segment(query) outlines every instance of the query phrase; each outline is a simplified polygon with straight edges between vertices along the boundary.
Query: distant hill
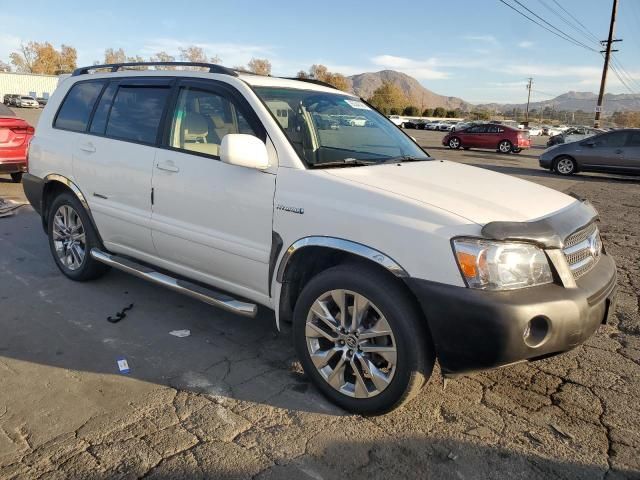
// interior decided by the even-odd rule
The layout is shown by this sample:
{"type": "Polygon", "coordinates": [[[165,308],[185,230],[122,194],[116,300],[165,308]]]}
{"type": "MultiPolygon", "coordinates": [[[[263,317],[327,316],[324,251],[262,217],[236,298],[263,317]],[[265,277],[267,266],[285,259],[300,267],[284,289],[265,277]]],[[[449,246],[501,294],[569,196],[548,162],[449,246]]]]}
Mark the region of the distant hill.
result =
{"type": "Polygon", "coordinates": [[[471,105],[460,98],[440,95],[429,90],[422,86],[415,78],[403,73],[391,70],[385,70],[377,72],[364,73],[348,77],[352,84],[352,88],[355,94],[365,99],[370,98],[375,90],[382,85],[383,82],[391,82],[397,85],[404,93],[408,99],[410,105],[427,108],[443,107],[449,109],[453,109],[460,108],[464,110],[471,105]]]}
{"type": "MultiPolygon", "coordinates": [[[[581,110],[587,112],[593,112],[597,101],[597,94],[590,92],[581,92],[571,91],[551,99],[538,102],[531,102],[530,109],[542,110],[547,107],[553,108],[555,110],[574,111],[581,110]]],[[[640,94],[605,94],[603,109],[604,113],[610,114],[616,111],[640,111],[640,94]]],[[[491,103],[477,106],[481,108],[503,112],[509,111],[515,108],[522,110],[526,108],[526,103],[510,104],[491,103]]]]}

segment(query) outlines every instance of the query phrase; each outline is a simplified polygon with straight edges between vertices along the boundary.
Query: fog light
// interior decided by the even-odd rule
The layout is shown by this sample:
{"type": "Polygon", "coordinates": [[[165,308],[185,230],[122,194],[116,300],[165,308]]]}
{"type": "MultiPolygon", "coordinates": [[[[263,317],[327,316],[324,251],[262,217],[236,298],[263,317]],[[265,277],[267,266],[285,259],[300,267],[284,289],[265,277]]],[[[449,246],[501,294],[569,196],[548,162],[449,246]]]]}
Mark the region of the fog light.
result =
{"type": "Polygon", "coordinates": [[[550,327],[550,323],[548,318],[544,316],[536,316],[529,321],[523,333],[523,339],[526,345],[532,348],[536,348],[542,345],[547,339],[550,327]]]}

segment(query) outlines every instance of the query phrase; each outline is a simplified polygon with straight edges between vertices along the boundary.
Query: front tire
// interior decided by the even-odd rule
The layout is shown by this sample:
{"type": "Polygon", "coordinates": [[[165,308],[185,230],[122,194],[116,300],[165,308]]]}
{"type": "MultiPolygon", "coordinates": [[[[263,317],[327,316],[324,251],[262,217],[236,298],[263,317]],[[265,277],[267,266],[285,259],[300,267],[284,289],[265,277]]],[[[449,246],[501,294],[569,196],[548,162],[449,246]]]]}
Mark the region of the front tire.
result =
{"type": "Polygon", "coordinates": [[[22,180],[23,173],[21,172],[17,172],[15,173],[11,173],[10,175],[13,183],[20,183],[22,180]]]}
{"type": "Polygon", "coordinates": [[[47,227],[50,249],[57,266],[64,275],[75,281],[86,281],[98,278],[108,271],[109,267],[92,258],[90,252],[92,248],[101,248],[99,238],[86,211],[80,202],[73,194],[66,192],[56,197],[50,206],[47,227]]]}
{"type": "Polygon", "coordinates": [[[416,395],[431,374],[435,356],[428,332],[421,315],[402,285],[369,265],[351,264],[333,267],[312,278],[303,289],[294,309],[293,334],[294,347],[306,373],[323,395],[344,409],[359,414],[380,414],[396,408],[416,395]]]}
{"type": "Polygon", "coordinates": [[[508,140],[502,140],[498,145],[498,151],[503,154],[507,154],[511,152],[513,147],[512,143],[508,140]]]}
{"type": "Polygon", "coordinates": [[[449,140],[448,145],[450,149],[459,149],[461,145],[460,139],[457,137],[453,137],[449,140]]]}
{"type": "Polygon", "coordinates": [[[560,175],[567,176],[577,173],[577,165],[574,159],[570,157],[566,156],[561,156],[556,159],[553,164],[553,171],[560,175]]]}

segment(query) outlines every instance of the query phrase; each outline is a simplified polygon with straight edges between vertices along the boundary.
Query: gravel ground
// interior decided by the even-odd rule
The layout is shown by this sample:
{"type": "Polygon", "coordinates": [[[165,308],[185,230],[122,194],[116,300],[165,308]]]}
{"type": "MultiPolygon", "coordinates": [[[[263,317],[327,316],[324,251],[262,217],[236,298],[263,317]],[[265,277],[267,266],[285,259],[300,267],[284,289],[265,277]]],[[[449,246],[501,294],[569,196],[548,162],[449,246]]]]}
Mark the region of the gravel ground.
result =
{"type": "MultiPolygon", "coordinates": [[[[272,312],[261,311],[255,320],[241,319],[115,271],[94,283],[78,284],[62,278],[52,260],[37,216],[28,206],[0,223],[0,479],[27,478],[312,478],[583,478],[640,478],[640,179],[601,175],[583,175],[564,180],[537,168],[536,150],[506,157],[487,151],[448,151],[439,145],[441,133],[411,132],[434,156],[490,168],[588,198],[601,213],[604,243],[619,265],[619,306],[612,322],[574,351],[543,361],[475,374],[444,382],[437,371],[421,394],[406,407],[385,416],[368,418],[346,414],[323,399],[301,373],[292,350],[289,330],[274,332],[272,312]],[[105,318],[131,303],[135,306],[119,324],[108,323],[105,318]],[[131,374],[118,375],[115,360],[125,356],[131,365],[131,374]],[[176,329],[191,329],[191,336],[179,339],[167,333],[176,329]]],[[[0,178],[0,198],[22,200],[21,187],[0,178]]]]}

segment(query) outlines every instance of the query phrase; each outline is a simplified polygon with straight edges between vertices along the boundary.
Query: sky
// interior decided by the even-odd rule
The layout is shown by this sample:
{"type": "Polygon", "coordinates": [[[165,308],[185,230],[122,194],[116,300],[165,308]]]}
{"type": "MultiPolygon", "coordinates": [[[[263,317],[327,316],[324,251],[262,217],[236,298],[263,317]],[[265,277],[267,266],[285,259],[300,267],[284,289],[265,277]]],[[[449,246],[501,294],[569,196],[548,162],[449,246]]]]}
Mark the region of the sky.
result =
{"type": "MultiPolygon", "coordinates": [[[[67,2],[31,0],[26,8],[21,2],[0,0],[0,59],[6,61],[23,41],[49,41],[57,47],[64,43],[77,48],[79,65],[89,65],[103,60],[105,48],[123,48],[128,55],[150,56],[162,50],[177,56],[179,47],[194,44],[202,47],[211,56],[218,55],[226,66],[245,65],[253,56],[271,60],[274,75],[291,76],[317,62],[345,75],[391,69],[413,75],[428,89],[443,95],[460,97],[469,102],[521,103],[526,101],[526,80],[533,76],[532,101],[543,101],[569,90],[598,92],[603,62],[602,56],[555,36],[516,13],[498,0],[411,0],[402,2],[383,0],[354,1],[258,0],[231,1],[211,0],[168,1],[127,0],[67,2]]],[[[631,79],[622,74],[628,88],[613,73],[608,76],[607,93],[640,93],[640,0],[619,0],[616,37],[625,40],[616,44],[616,59],[631,79]]],[[[608,34],[611,0],[556,0],[597,37],[604,40],[608,34]]],[[[598,51],[598,44],[574,30],[549,9],[561,11],[553,0],[519,0],[528,8],[564,32],[598,51]]]]}

